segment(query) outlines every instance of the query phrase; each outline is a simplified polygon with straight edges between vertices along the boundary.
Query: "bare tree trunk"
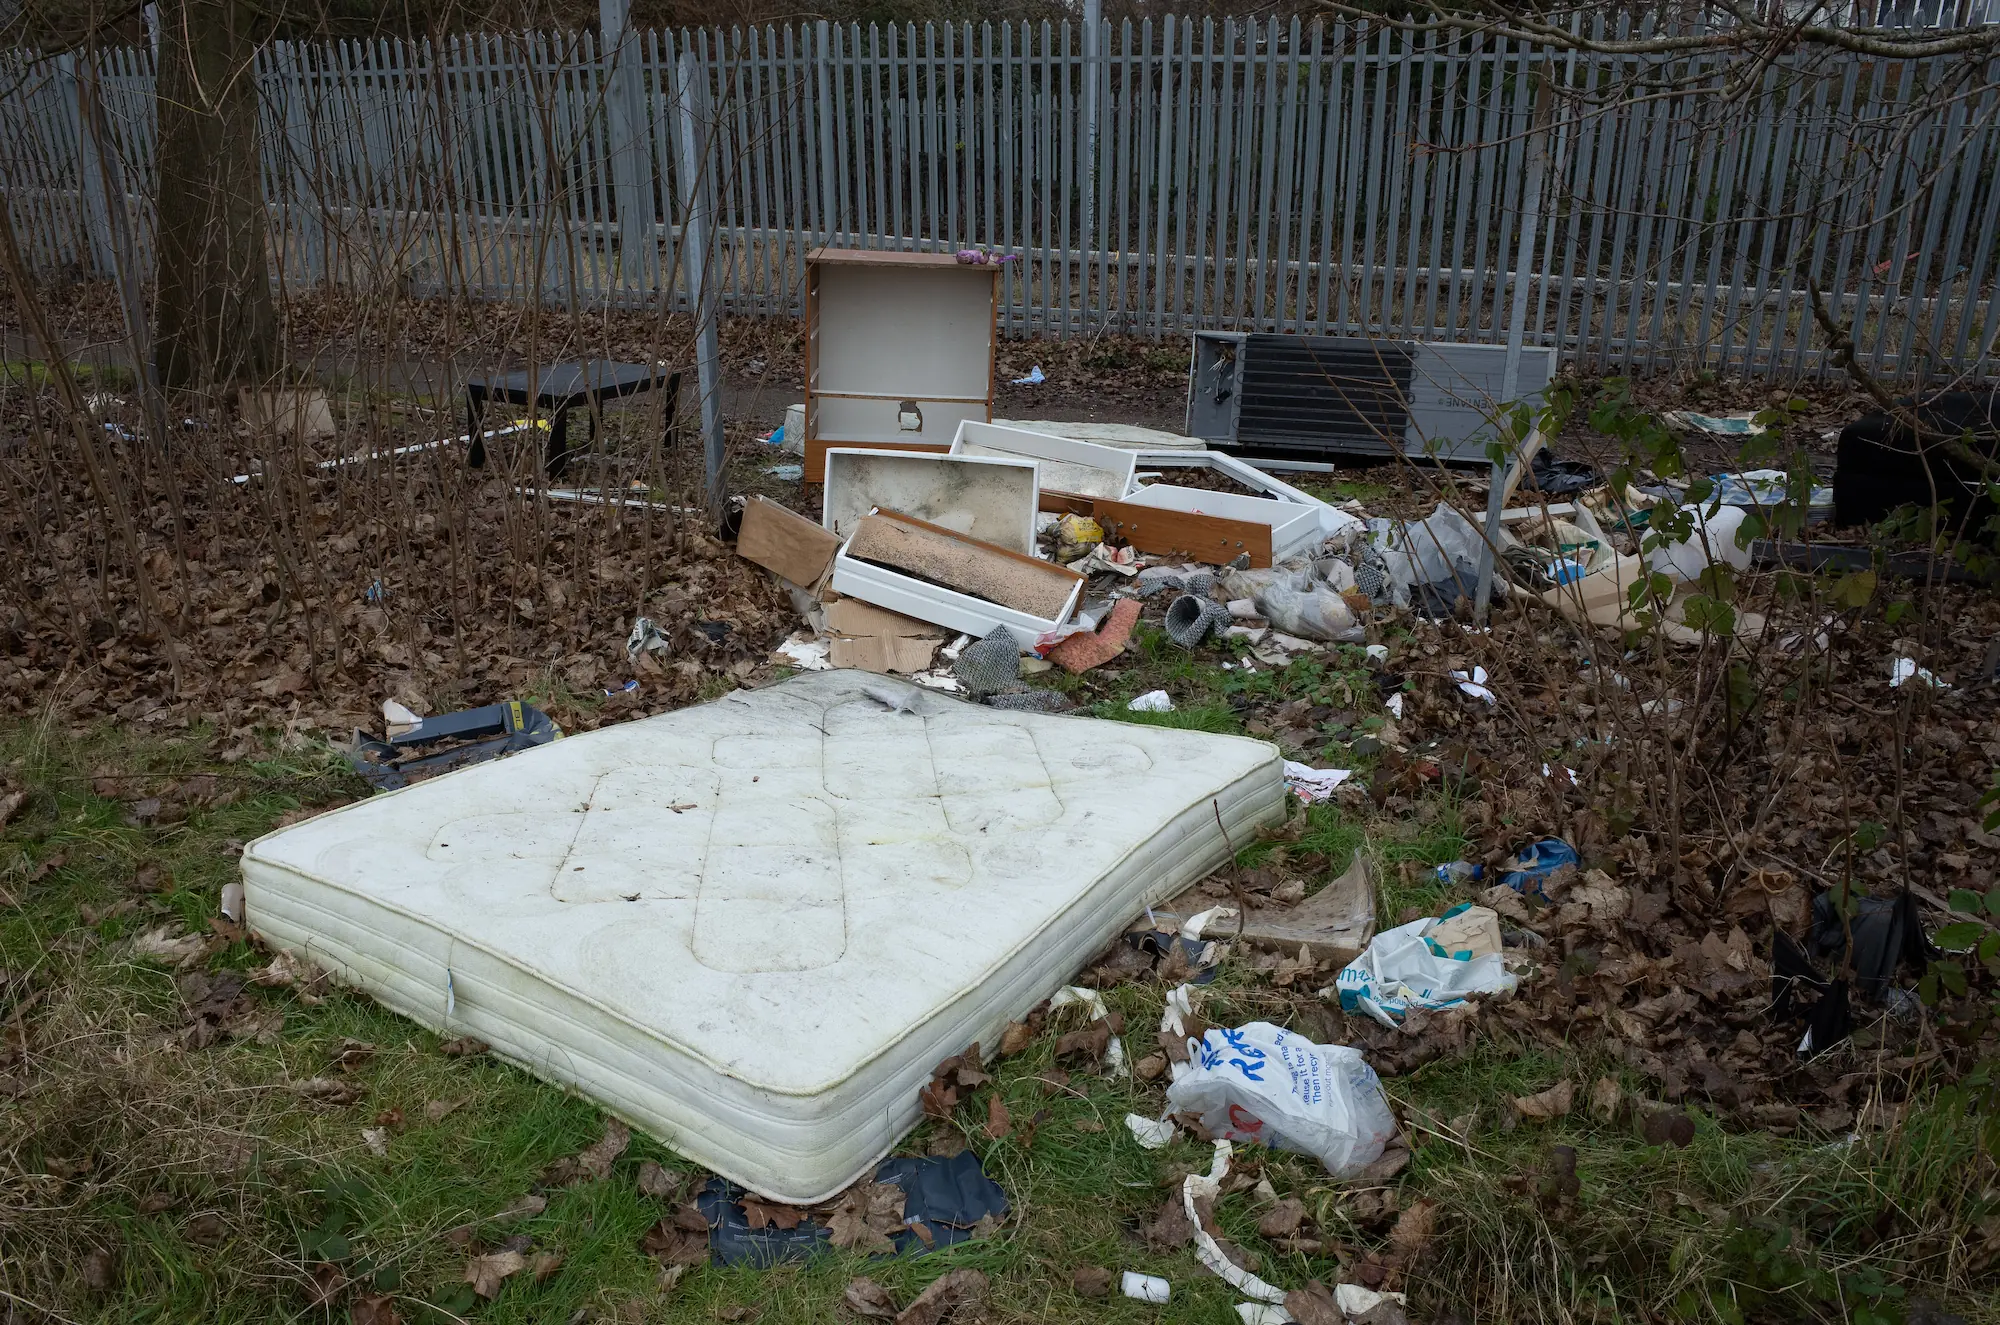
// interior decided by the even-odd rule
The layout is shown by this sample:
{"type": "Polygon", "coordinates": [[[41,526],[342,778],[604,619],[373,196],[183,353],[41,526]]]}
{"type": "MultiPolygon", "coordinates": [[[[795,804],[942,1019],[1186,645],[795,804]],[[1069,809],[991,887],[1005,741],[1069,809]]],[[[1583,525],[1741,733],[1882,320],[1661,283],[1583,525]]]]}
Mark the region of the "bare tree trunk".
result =
{"type": "Polygon", "coordinates": [[[181,387],[260,379],[277,363],[279,332],[267,257],[268,225],[259,167],[258,96],[254,70],[255,51],[269,24],[258,6],[246,0],[163,0],[157,77],[158,159],[157,213],[158,277],[154,357],[163,386],[181,387]]]}

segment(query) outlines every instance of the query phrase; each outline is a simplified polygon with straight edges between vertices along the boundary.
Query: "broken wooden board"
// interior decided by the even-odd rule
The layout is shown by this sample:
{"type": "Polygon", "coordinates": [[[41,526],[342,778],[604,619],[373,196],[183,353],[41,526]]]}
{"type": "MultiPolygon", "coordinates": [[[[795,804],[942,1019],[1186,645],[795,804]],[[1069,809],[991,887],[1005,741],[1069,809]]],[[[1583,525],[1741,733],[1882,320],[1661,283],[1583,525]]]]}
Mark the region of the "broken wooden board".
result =
{"type": "Polygon", "coordinates": [[[1060,620],[1072,605],[1081,576],[1065,568],[895,512],[885,511],[860,519],[844,550],[844,556],[872,563],[945,588],[1041,618],[1060,620]]]}
{"type": "Polygon", "coordinates": [[[818,484],[824,482],[826,466],[826,452],[830,449],[865,449],[875,451],[887,450],[934,454],[949,454],[950,444],[888,442],[867,440],[836,440],[809,438],[805,443],[803,478],[804,482],[818,484]]]}
{"type": "Polygon", "coordinates": [[[1204,564],[1224,565],[1247,553],[1251,569],[1272,566],[1272,528],[1268,525],[1201,514],[1160,509],[1124,501],[1096,500],[1093,515],[1108,535],[1117,537],[1139,551],[1155,555],[1182,557],[1204,564]]]}
{"type": "Polygon", "coordinates": [[[1292,908],[1253,908],[1245,919],[1241,941],[1296,957],[1301,947],[1310,947],[1315,958],[1344,966],[1356,960],[1372,940],[1375,930],[1375,893],[1373,876],[1362,853],[1357,849],[1347,871],[1292,908]]]}

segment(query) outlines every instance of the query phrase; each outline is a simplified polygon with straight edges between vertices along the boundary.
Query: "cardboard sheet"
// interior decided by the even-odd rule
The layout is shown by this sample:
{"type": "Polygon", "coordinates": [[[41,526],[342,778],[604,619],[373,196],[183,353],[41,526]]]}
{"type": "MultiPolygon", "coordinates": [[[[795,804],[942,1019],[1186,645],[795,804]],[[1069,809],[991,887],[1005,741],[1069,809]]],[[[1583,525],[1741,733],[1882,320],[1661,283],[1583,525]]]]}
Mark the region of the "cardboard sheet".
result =
{"type": "Polygon", "coordinates": [[[915,673],[929,668],[946,635],[938,626],[874,606],[856,599],[842,597],[826,603],[825,618],[830,640],[829,661],[836,667],[856,668],[878,673],[915,673]]]}
{"type": "Polygon", "coordinates": [[[840,543],[839,538],[813,521],[763,497],[751,497],[745,506],[736,548],[743,558],[773,571],[792,583],[806,588],[815,585],[825,573],[840,543]]]}

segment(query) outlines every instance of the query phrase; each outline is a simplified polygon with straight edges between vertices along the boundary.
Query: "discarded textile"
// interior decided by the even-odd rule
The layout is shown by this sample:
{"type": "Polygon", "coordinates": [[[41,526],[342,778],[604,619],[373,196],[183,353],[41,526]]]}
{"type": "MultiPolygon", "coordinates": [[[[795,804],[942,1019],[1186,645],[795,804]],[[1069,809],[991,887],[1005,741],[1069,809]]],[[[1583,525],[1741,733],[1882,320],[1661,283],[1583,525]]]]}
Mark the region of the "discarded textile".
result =
{"type": "MultiPolygon", "coordinates": [[[[1004,1190],[983,1173],[977,1155],[968,1150],[951,1157],[895,1157],[883,1161],[873,1174],[873,1182],[896,1185],[904,1190],[904,1218],[923,1224],[932,1236],[928,1242],[909,1226],[892,1236],[896,1255],[918,1255],[965,1241],[981,1218],[1004,1216],[1010,1207],[1004,1190]]],[[[770,1225],[753,1229],[742,1203],[747,1191],[720,1178],[712,1178],[696,1196],[695,1206],[709,1222],[711,1255],[715,1263],[763,1268],[785,1261],[808,1258],[829,1245],[830,1237],[826,1224],[808,1218],[789,1230],[770,1225]]]]}
{"type": "Polygon", "coordinates": [[[1020,662],[1020,646],[1014,634],[1004,626],[996,626],[987,636],[963,649],[953,663],[953,674],[971,696],[979,697],[1004,691],[1018,682],[1020,662]]]}
{"type": "Polygon", "coordinates": [[[1811,939],[1815,956],[1836,969],[1843,964],[1850,930],[1854,941],[1854,981],[1856,990],[1865,998],[1878,1001],[1891,986],[1900,967],[1922,971],[1933,955],[1912,895],[1906,891],[1890,896],[1855,896],[1850,899],[1850,917],[1843,923],[1835,893],[1829,890],[1813,899],[1811,939]]]}
{"type": "Polygon", "coordinates": [[[1206,597],[1199,597],[1192,593],[1185,593],[1170,604],[1164,623],[1165,632],[1173,643],[1184,649],[1193,649],[1213,632],[1218,632],[1227,626],[1230,619],[1227,606],[1206,597]]]}

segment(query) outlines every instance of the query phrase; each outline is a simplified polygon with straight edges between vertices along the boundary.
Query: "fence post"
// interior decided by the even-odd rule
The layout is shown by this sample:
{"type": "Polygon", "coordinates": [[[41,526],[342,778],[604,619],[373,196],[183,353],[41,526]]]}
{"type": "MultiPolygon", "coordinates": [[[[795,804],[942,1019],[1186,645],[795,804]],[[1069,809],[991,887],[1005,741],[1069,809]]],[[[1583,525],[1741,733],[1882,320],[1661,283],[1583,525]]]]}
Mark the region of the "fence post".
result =
{"type": "Polygon", "coordinates": [[[167,415],[154,361],[152,340],[143,302],[139,269],[142,262],[128,203],[128,191],[117,150],[106,150],[106,135],[103,131],[103,104],[98,68],[87,61],[77,87],[81,139],[92,146],[86,168],[92,168],[107,205],[105,215],[111,241],[112,272],[119,291],[127,341],[148,424],[156,444],[165,445],[169,436],[167,415]]]}
{"type": "Polygon", "coordinates": [[[697,331],[697,368],[705,462],[705,500],[718,519],[721,513],[724,440],[719,391],[718,302],[713,288],[712,237],[707,197],[710,186],[707,164],[712,139],[708,131],[704,74],[693,51],[681,54],[676,82],[682,224],[679,254],[697,331]]]}
{"type": "Polygon", "coordinates": [[[649,173],[651,153],[642,149],[644,91],[639,44],[630,22],[630,0],[599,0],[604,72],[603,95],[610,173],[617,214],[620,256],[617,285],[622,292],[649,289],[657,262],[654,221],[653,182],[649,173]]]}
{"type": "Polygon", "coordinates": [[[835,172],[836,150],[834,127],[834,106],[832,84],[831,23],[822,19],[815,22],[813,44],[817,95],[815,113],[819,142],[819,172],[818,188],[820,221],[815,238],[820,244],[833,244],[839,227],[837,203],[839,194],[835,172]]]}
{"type": "Polygon", "coordinates": [[[77,145],[76,169],[78,181],[84,262],[93,274],[114,276],[118,270],[95,116],[85,111],[83,79],[79,70],[79,56],[72,51],[56,58],[58,84],[65,89],[63,105],[77,145]]]}
{"type": "MultiPolygon", "coordinates": [[[[1099,163],[1100,82],[1103,76],[1102,57],[1102,0],[1084,0],[1082,139],[1088,165],[1082,177],[1082,268],[1087,292],[1092,255],[1101,249],[1096,234],[1099,163]]],[[[1086,297],[1085,303],[1087,319],[1089,302],[1086,297]]]]}
{"type": "Polygon", "coordinates": [[[289,199],[284,210],[283,245],[281,251],[289,274],[308,287],[332,282],[318,168],[319,155],[315,139],[316,106],[310,101],[315,89],[299,56],[299,44],[279,41],[269,51],[269,66],[282,97],[285,161],[272,160],[277,146],[267,140],[263,147],[271,177],[289,180],[289,199]]]}

